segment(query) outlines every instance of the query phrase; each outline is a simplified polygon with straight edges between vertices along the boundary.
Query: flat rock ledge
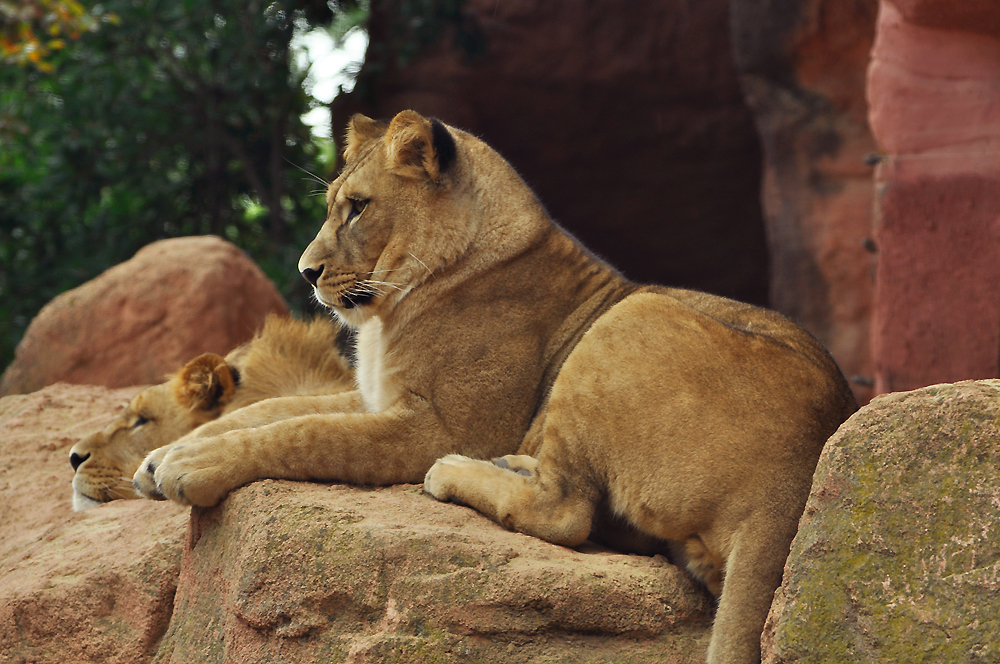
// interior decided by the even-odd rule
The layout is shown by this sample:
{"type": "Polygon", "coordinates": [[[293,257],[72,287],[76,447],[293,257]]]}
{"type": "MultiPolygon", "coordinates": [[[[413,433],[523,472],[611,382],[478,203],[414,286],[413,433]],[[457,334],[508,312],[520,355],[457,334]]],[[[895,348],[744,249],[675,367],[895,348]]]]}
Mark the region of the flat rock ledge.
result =
{"type": "Polygon", "coordinates": [[[216,508],[205,510],[139,500],[118,501],[81,513],[71,513],[69,449],[78,438],[109,420],[135,390],[56,384],[33,394],[0,399],[0,485],[7,500],[0,515],[0,661],[45,663],[290,662],[703,662],[710,632],[712,599],[665,558],[622,555],[597,548],[567,549],[504,530],[468,508],[438,503],[411,485],[375,489],[267,480],[241,488],[216,508]]]}

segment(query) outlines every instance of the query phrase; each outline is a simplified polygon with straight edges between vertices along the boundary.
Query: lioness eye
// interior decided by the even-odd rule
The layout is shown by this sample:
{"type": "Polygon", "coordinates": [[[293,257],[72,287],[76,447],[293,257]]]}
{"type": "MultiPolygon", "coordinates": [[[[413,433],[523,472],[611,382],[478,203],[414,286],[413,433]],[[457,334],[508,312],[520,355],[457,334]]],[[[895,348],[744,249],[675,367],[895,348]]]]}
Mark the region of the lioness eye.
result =
{"type": "Polygon", "coordinates": [[[351,204],[351,208],[348,213],[347,218],[345,223],[351,223],[364,212],[369,201],[365,199],[348,199],[351,204]]]}
{"type": "Polygon", "coordinates": [[[136,428],[145,424],[149,422],[149,420],[147,417],[140,415],[133,424],[131,428],[136,428]]]}

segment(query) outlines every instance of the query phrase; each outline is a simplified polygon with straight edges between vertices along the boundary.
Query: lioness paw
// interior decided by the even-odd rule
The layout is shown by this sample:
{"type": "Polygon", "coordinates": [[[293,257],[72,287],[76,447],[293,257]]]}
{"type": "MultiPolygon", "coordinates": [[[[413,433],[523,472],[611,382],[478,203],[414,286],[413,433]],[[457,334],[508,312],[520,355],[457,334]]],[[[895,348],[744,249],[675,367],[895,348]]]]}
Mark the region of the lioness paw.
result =
{"type": "Polygon", "coordinates": [[[238,465],[227,452],[223,439],[203,439],[199,438],[159,449],[150,454],[132,479],[137,491],[146,497],[171,500],[187,505],[212,506],[218,503],[233,489],[254,478],[242,479],[236,471],[238,465]]]}
{"type": "Polygon", "coordinates": [[[149,453],[140,464],[138,469],[133,476],[133,487],[138,494],[144,497],[156,500],[166,500],[166,496],[161,493],[156,484],[155,475],[157,468],[171,446],[164,446],[149,453]]]}
{"type": "Polygon", "coordinates": [[[447,501],[454,496],[454,487],[453,480],[461,475],[461,466],[474,461],[462,455],[452,454],[438,459],[425,475],[423,487],[424,491],[441,501],[447,501]]]}

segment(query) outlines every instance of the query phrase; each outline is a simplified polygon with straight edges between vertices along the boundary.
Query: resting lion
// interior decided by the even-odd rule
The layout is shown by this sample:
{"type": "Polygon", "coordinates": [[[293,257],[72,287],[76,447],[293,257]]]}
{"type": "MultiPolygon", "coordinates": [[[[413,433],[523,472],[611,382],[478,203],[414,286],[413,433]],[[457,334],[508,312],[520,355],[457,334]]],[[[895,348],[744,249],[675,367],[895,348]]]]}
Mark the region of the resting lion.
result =
{"type": "Polygon", "coordinates": [[[331,321],[320,319],[307,323],[272,315],[252,341],[232,351],[225,359],[213,353],[206,353],[190,361],[165,383],[145,389],[135,397],[112,424],[77,443],[70,452],[70,461],[75,471],[73,505],[77,512],[119,498],[139,498],[132,487],[132,476],[148,453],[187,434],[198,426],[224,414],[270,397],[329,393],[353,389],[353,373],[333,343],[340,327],[331,321]]]}
{"type": "MultiPolygon", "coordinates": [[[[757,662],[760,635],[825,440],[857,406],[833,359],[807,333],[777,314],[708,294],[630,283],[556,226],[527,186],[498,154],[471,135],[405,110],[387,125],[356,115],[349,124],[344,170],[328,190],[328,218],[298,264],[318,300],[358,332],[358,391],[333,396],[273,399],[242,409],[150,454],[134,477],[139,492],[191,504],[213,506],[234,488],[263,477],[376,484],[419,482],[436,498],[463,501],[510,528],[570,546],[582,543],[597,524],[596,538],[626,531],[674,542],[694,573],[722,591],[709,656],[711,662],[757,662]],[[516,453],[496,464],[476,460],[516,453]]],[[[615,213],[615,191],[608,190],[607,213],[615,213]]]]}

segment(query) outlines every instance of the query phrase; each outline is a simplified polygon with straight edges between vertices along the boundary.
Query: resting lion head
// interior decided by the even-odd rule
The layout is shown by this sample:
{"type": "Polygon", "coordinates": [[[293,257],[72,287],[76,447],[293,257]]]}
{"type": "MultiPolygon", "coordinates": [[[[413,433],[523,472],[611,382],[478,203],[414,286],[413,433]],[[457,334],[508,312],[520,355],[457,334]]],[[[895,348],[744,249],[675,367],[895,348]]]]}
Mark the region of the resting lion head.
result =
{"type": "Polygon", "coordinates": [[[226,405],[232,401],[239,383],[239,372],[219,355],[207,353],[194,359],[165,383],[147,388],[135,396],[114,422],[80,441],[70,451],[70,462],[75,471],[73,505],[77,512],[115,499],[139,498],[132,488],[132,477],[148,453],[183,436],[200,425],[218,417],[226,405]]]}

